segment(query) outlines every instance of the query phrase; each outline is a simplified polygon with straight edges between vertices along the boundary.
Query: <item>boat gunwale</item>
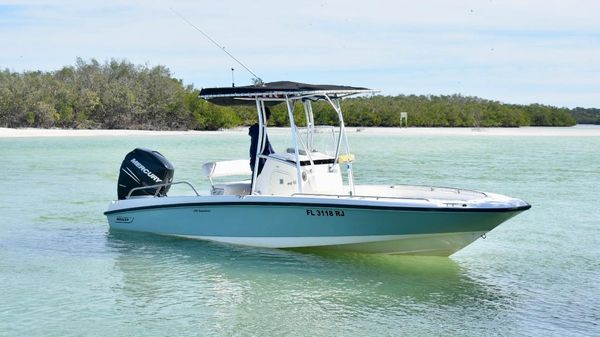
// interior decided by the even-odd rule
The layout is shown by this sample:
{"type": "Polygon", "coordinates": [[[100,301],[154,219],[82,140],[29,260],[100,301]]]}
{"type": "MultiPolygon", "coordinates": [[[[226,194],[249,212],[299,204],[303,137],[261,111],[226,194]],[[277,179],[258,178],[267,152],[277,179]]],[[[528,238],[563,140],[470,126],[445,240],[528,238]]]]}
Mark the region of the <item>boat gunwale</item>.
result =
{"type": "Polygon", "coordinates": [[[282,207],[302,207],[325,208],[340,208],[361,209],[376,210],[426,212],[444,212],[467,213],[497,213],[520,212],[530,209],[531,205],[525,202],[526,205],[492,208],[472,208],[451,206],[441,207],[432,207],[380,205],[337,203],[327,203],[310,201],[306,202],[288,201],[248,201],[241,199],[237,201],[216,201],[194,202],[166,204],[160,204],[123,208],[105,211],[103,215],[109,215],[121,213],[160,208],[174,208],[197,207],[220,206],[259,206],[282,207]]]}

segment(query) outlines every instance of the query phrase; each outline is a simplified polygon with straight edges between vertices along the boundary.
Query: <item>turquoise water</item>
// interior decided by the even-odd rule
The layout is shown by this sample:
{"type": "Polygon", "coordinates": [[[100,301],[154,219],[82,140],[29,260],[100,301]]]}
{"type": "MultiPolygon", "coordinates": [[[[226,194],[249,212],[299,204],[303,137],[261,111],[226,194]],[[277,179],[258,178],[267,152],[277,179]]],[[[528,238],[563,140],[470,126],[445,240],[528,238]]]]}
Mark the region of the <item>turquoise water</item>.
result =
{"type": "Polygon", "coordinates": [[[143,146],[159,150],[176,165],[175,179],[188,180],[203,188],[208,186],[199,169],[203,161],[246,157],[249,137],[243,133],[179,136],[81,137],[0,139],[2,178],[0,198],[0,336],[473,336],[600,336],[600,209],[598,199],[600,188],[600,137],[488,136],[475,133],[469,136],[424,136],[376,135],[366,132],[348,134],[358,161],[354,165],[357,181],[364,183],[407,183],[445,185],[502,193],[529,201],[534,207],[490,232],[485,240],[480,240],[449,258],[408,257],[257,249],[149,235],[109,232],[103,211],[116,194],[116,180],[122,157],[133,148],[143,146]]]}

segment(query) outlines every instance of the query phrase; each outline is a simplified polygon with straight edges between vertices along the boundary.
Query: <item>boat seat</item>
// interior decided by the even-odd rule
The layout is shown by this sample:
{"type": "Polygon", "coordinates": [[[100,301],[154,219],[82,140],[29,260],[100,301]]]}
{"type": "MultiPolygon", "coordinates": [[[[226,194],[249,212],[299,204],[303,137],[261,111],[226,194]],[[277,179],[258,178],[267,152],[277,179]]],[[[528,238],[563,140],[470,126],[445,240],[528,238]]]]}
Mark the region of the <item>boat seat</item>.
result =
{"type": "Polygon", "coordinates": [[[214,184],[212,188],[211,195],[249,195],[251,190],[251,180],[246,180],[248,181],[243,181],[233,182],[214,184]]]}

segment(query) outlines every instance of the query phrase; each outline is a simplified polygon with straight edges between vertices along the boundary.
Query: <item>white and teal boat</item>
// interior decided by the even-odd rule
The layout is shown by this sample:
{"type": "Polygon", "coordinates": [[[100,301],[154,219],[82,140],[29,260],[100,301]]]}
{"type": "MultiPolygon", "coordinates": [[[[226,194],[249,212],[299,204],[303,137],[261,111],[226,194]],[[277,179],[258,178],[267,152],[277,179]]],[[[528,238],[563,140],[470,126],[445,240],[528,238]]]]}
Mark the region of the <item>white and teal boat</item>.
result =
{"type": "Polygon", "coordinates": [[[249,159],[206,163],[203,170],[211,182],[211,191],[201,196],[189,182],[172,182],[173,170],[169,162],[157,152],[137,148],[124,159],[119,180],[119,200],[111,202],[105,214],[112,229],[145,232],[259,247],[280,248],[298,248],[311,247],[371,253],[428,255],[448,256],[463,248],[508,219],[532,207],[522,200],[501,195],[455,188],[403,185],[359,185],[354,181],[352,166],[354,159],[347,142],[341,103],[342,98],[352,95],[372,93],[370,89],[344,86],[314,85],[290,82],[274,82],[250,86],[203,89],[200,94],[202,98],[219,105],[255,105],[258,113],[258,140],[254,170],[250,170],[249,159]],[[277,104],[286,104],[290,127],[291,145],[286,151],[264,154],[267,140],[266,108],[277,104]],[[311,102],[323,100],[329,103],[338,116],[339,126],[327,128],[315,126],[311,102]],[[170,187],[176,184],[188,185],[193,195],[167,196],[170,187]],[[294,120],[294,106],[303,106],[307,125],[299,129],[294,120]],[[218,183],[214,181],[244,175],[249,179],[218,183]],[[261,159],[264,165],[260,174],[258,167],[261,159]]]}

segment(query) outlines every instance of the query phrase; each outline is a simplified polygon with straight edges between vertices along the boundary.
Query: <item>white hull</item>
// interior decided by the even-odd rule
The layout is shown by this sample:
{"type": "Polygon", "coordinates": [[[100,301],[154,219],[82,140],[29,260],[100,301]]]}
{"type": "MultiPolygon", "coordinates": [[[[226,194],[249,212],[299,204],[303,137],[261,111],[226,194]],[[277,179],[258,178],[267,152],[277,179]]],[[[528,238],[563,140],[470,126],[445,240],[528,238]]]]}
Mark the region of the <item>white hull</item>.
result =
{"type": "Polygon", "coordinates": [[[211,236],[175,235],[176,236],[191,239],[211,241],[256,247],[271,248],[312,248],[378,254],[409,255],[448,256],[466,246],[485,234],[485,232],[467,232],[461,233],[418,234],[410,235],[354,236],[332,237],[233,237],[211,236]]]}

